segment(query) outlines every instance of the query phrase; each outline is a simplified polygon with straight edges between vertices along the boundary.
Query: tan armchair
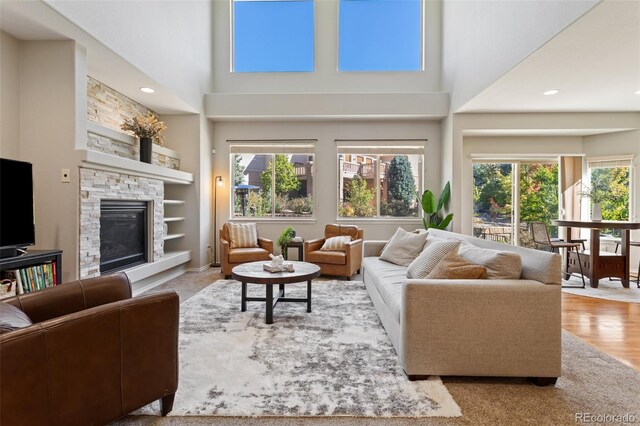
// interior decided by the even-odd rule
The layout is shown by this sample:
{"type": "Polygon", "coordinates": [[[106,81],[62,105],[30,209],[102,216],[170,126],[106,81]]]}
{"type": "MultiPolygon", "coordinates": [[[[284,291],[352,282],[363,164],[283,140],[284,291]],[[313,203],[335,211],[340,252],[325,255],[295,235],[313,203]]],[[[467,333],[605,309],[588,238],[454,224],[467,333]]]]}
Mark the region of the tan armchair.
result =
{"type": "Polygon", "coordinates": [[[307,241],[304,244],[305,261],[318,265],[321,269],[321,273],[327,275],[342,276],[349,280],[352,275],[360,270],[362,261],[362,248],[364,231],[355,226],[345,226],[344,225],[326,225],[324,238],[307,241]],[[321,249],[326,239],[337,236],[351,236],[352,241],[347,243],[344,251],[322,251],[321,249]]]}
{"type": "Polygon", "coordinates": [[[226,278],[230,278],[232,268],[237,265],[250,262],[266,260],[270,260],[269,254],[273,254],[273,241],[263,238],[258,237],[258,247],[244,248],[230,248],[230,227],[226,222],[220,232],[221,271],[226,278]]]}
{"type": "Polygon", "coordinates": [[[162,414],[166,415],[171,410],[178,385],[178,345],[179,299],[174,291],[159,292],[132,298],[129,280],[123,272],[99,277],[80,280],[3,300],[0,304],[0,314],[4,322],[15,308],[28,316],[17,328],[0,334],[0,424],[5,425],[99,425],[111,422],[160,398],[162,414]]]}

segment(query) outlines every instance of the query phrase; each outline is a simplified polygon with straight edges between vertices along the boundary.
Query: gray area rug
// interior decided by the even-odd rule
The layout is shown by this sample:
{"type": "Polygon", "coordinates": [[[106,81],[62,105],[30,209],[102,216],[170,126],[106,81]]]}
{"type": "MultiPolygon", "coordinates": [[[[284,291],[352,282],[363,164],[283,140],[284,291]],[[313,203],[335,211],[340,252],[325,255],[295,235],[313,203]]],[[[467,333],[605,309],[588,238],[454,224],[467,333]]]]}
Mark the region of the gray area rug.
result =
{"type": "MultiPolygon", "coordinates": [[[[219,280],[181,304],[180,339],[180,382],[171,416],[315,416],[452,417],[461,416],[460,409],[438,376],[425,381],[408,382],[393,347],[380,322],[362,281],[316,281],[313,288],[313,312],[307,313],[305,303],[279,303],[274,310],[274,325],[265,325],[264,302],[249,302],[247,312],[240,312],[240,283],[228,280],[219,280]]],[[[287,297],[302,297],[306,296],[306,284],[287,285],[287,297]]],[[[249,296],[264,297],[264,285],[249,285],[249,296]]],[[[140,410],[138,414],[158,413],[159,405],[155,403],[140,410]]]]}
{"type": "MultiPolygon", "coordinates": [[[[606,278],[602,278],[599,283],[598,288],[591,288],[588,280],[585,288],[562,288],[563,292],[583,296],[609,300],[636,303],[640,303],[640,288],[637,287],[635,278],[631,283],[629,288],[624,288],[619,281],[610,281],[606,278]]],[[[581,278],[571,277],[571,279],[563,281],[564,285],[571,285],[582,286],[581,278]]]]}

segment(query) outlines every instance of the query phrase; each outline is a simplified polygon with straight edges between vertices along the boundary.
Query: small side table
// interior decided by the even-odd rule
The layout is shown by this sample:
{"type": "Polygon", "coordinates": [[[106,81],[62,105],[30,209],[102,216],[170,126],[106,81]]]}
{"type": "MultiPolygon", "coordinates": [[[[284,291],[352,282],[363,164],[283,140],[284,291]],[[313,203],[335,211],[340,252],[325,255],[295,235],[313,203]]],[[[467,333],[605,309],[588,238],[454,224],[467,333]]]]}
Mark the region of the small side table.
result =
{"type": "Polygon", "coordinates": [[[298,250],[298,261],[304,261],[304,239],[303,241],[291,242],[290,242],[286,245],[285,245],[283,253],[282,253],[285,260],[288,260],[288,249],[291,248],[297,248],[298,250]]]}

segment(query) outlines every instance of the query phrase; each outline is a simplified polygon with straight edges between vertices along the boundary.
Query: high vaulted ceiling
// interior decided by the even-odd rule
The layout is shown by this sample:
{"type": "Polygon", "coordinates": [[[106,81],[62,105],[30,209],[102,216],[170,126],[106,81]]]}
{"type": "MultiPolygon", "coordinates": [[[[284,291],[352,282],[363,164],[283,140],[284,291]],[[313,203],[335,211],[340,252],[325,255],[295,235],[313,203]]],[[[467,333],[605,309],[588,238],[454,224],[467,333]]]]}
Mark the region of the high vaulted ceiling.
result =
{"type": "Polygon", "coordinates": [[[640,1],[605,0],[517,65],[461,108],[458,112],[506,112],[629,111],[640,111],[640,95],[634,93],[640,89],[640,1]],[[542,93],[552,89],[560,90],[557,95],[546,96],[542,93]]]}

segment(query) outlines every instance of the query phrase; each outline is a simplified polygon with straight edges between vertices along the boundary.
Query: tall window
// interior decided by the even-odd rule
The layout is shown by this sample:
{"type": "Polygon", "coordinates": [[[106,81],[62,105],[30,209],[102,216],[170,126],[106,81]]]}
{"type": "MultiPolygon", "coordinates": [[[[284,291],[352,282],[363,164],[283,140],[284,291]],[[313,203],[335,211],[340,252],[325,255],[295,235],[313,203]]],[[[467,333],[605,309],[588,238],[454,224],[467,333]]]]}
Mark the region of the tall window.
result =
{"type": "Polygon", "coordinates": [[[558,162],[530,161],[496,162],[486,161],[473,163],[474,193],[474,217],[473,228],[475,236],[496,241],[532,247],[533,242],[528,230],[528,225],[532,222],[542,222],[546,224],[551,237],[557,237],[558,233],[557,227],[551,226],[551,221],[558,217],[558,162]]]}
{"type": "Polygon", "coordinates": [[[231,163],[232,187],[231,196],[232,216],[236,218],[246,217],[261,218],[308,218],[313,216],[314,208],[314,155],[303,147],[299,148],[299,153],[295,153],[295,146],[283,152],[276,151],[269,153],[260,152],[248,153],[253,147],[232,147],[231,163]]]}
{"type": "Polygon", "coordinates": [[[375,153],[375,150],[358,151],[357,149],[339,148],[338,161],[338,217],[355,217],[388,218],[395,217],[418,217],[419,212],[416,194],[422,192],[422,154],[417,154],[418,149],[408,153],[375,153]]]}
{"type": "MultiPolygon", "coordinates": [[[[624,158],[620,159],[616,158],[591,158],[587,160],[589,188],[599,192],[602,198],[601,205],[603,220],[625,221],[630,220],[631,190],[631,172],[632,158],[624,158]]],[[[617,237],[620,236],[620,230],[608,230],[605,232],[617,237]]]]}
{"type": "Polygon", "coordinates": [[[312,72],[314,68],[314,0],[232,0],[233,15],[232,34],[233,45],[232,68],[234,72],[312,72]]]}
{"type": "Polygon", "coordinates": [[[421,0],[339,0],[339,71],[418,71],[422,69],[422,33],[423,29],[421,0]]]}

